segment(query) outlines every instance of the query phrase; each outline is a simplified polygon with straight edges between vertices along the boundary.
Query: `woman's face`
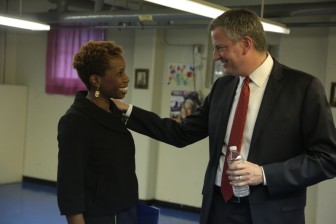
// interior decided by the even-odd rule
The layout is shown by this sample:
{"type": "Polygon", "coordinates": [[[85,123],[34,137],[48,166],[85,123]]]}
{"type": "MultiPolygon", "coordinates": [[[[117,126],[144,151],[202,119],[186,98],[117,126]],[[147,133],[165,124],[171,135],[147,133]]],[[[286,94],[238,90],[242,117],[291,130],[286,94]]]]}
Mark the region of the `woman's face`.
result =
{"type": "Polygon", "coordinates": [[[102,77],[101,78],[100,87],[100,91],[103,96],[107,98],[123,99],[127,93],[128,89],[129,78],[128,77],[125,73],[125,61],[123,57],[121,56],[116,56],[111,58],[109,62],[110,68],[110,69],[106,71],[104,76],[102,77]]]}

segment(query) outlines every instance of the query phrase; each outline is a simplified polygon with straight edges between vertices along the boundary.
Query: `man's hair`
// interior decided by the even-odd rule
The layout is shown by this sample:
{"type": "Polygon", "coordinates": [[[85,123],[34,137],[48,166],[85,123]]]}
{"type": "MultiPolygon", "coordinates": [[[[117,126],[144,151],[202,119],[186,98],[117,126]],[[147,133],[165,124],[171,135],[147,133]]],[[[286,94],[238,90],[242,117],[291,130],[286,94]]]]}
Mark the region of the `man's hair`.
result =
{"type": "Polygon", "coordinates": [[[228,36],[233,42],[237,42],[241,40],[244,36],[248,36],[252,39],[254,46],[256,50],[262,52],[267,51],[267,45],[265,33],[263,27],[259,18],[254,12],[244,9],[233,9],[228,11],[227,11],[222,14],[210,22],[209,27],[208,26],[209,31],[213,31],[217,27],[222,27],[228,36]]]}

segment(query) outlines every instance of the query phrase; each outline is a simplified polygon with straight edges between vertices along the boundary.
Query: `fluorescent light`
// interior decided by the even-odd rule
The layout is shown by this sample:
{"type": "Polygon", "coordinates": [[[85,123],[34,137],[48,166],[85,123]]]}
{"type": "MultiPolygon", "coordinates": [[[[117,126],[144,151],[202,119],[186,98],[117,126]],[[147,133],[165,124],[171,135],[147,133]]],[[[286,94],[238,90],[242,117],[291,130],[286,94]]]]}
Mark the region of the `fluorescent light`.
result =
{"type": "Polygon", "coordinates": [[[0,25],[10,26],[13,27],[25,29],[34,30],[50,30],[50,26],[48,25],[34,22],[20,19],[13,18],[5,16],[0,16],[0,25]]]}
{"type": "Polygon", "coordinates": [[[195,14],[200,15],[211,18],[215,18],[222,14],[225,11],[229,10],[229,8],[227,8],[213,4],[208,2],[202,1],[179,0],[178,0],[144,0],[146,1],[157,4],[176,9],[183,11],[189,12],[195,14]]]}
{"type": "Polygon", "coordinates": [[[265,31],[274,32],[279,33],[288,34],[290,33],[290,29],[285,27],[284,25],[277,23],[273,21],[268,20],[261,18],[260,19],[262,24],[265,31]]]}
{"type": "MultiPolygon", "coordinates": [[[[168,7],[195,14],[214,19],[226,11],[230,10],[230,8],[223,7],[212,3],[200,0],[145,0],[145,1],[157,4],[168,7]]],[[[270,32],[274,32],[286,34],[289,34],[290,30],[283,25],[283,24],[272,22],[268,20],[261,18],[259,19],[261,20],[264,30],[270,32]]]]}

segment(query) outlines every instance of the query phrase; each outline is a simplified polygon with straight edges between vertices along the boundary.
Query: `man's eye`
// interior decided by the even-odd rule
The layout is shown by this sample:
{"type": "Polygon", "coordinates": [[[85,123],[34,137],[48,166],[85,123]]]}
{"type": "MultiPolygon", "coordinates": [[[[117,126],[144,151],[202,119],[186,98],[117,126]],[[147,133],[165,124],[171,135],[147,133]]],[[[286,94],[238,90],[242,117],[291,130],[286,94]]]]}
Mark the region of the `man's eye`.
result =
{"type": "Polygon", "coordinates": [[[215,47],[215,51],[221,52],[225,50],[225,47],[215,47]]]}

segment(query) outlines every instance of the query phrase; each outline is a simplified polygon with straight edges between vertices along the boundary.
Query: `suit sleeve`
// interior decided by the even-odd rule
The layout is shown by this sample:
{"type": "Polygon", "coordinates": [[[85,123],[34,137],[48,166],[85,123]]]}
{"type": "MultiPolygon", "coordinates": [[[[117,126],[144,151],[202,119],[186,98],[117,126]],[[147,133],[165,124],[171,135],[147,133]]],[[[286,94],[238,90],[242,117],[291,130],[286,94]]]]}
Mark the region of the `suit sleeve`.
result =
{"type": "Polygon", "coordinates": [[[185,118],[181,124],[172,119],[168,118],[160,118],[157,114],[142,109],[134,106],[130,117],[127,125],[130,129],[139,133],[174,146],[179,147],[184,147],[197,141],[203,139],[208,136],[208,119],[209,109],[208,96],[203,105],[193,114],[185,118]]]}
{"type": "Polygon", "coordinates": [[[87,162],[89,149],[88,150],[89,145],[86,138],[83,134],[84,128],[80,128],[82,122],[79,121],[76,117],[67,115],[62,117],[58,126],[58,141],[59,146],[58,163],[57,186],[57,196],[59,208],[62,215],[69,215],[81,213],[85,211],[84,182],[84,173],[87,162]]]}
{"type": "Polygon", "coordinates": [[[287,194],[315,184],[327,179],[335,178],[336,172],[336,132],[331,111],[323,88],[320,82],[314,77],[309,84],[304,95],[300,119],[300,141],[303,148],[303,153],[285,161],[266,165],[263,166],[267,182],[268,191],[271,196],[275,196],[287,194]]]}

